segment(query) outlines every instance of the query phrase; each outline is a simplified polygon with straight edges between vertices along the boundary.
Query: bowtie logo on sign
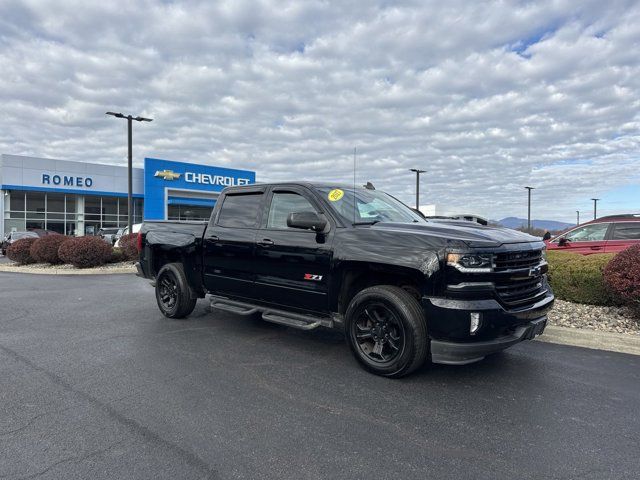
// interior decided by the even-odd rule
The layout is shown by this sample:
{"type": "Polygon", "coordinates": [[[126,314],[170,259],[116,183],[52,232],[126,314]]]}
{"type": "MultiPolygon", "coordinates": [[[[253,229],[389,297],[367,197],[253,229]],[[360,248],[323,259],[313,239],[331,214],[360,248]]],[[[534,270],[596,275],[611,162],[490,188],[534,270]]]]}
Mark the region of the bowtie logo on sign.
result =
{"type": "Polygon", "coordinates": [[[165,170],[155,172],[154,177],[159,177],[164,179],[165,180],[174,180],[179,179],[181,175],[180,173],[176,173],[170,170],[165,169],[165,170]]]}

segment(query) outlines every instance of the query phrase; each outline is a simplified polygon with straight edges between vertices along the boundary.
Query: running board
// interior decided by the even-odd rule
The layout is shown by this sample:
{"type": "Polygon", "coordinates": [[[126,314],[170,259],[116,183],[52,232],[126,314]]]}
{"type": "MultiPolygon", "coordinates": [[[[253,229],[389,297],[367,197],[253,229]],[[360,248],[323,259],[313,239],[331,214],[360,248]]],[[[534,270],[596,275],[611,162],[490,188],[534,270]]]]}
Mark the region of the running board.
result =
{"type": "Polygon", "coordinates": [[[272,311],[266,311],[262,313],[262,318],[267,321],[303,330],[309,330],[314,329],[322,325],[321,320],[305,316],[300,316],[301,318],[290,316],[291,314],[276,313],[272,311]]]}
{"type": "Polygon", "coordinates": [[[212,298],[211,300],[210,307],[213,308],[237,314],[246,316],[251,315],[259,311],[257,308],[248,305],[240,302],[235,302],[230,300],[217,298],[212,298]]]}
{"type": "Polygon", "coordinates": [[[222,297],[218,297],[212,296],[210,306],[213,308],[242,315],[249,315],[260,312],[264,320],[302,330],[310,330],[322,326],[330,328],[333,327],[333,320],[329,317],[320,317],[271,308],[233,300],[222,297]]]}

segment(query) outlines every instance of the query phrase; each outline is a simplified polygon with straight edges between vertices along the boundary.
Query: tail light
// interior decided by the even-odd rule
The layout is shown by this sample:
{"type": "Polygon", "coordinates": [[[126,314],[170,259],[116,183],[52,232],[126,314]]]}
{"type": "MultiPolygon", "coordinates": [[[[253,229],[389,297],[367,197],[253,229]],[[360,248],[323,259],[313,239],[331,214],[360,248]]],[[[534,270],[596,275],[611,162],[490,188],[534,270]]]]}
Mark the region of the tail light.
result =
{"type": "Polygon", "coordinates": [[[142,233],[140,232],[138,232],[137,239],[137,248],[138,252],[141,252],[143,247],[142,237],[142,233]]]}

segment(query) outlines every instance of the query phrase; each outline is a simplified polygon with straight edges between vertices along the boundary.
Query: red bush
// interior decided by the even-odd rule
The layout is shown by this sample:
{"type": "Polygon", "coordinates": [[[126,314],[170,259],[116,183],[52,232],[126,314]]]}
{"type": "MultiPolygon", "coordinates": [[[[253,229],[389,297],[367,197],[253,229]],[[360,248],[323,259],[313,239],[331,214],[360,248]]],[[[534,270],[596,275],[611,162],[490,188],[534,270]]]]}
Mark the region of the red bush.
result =
{"type": "Polygon", "coordinates": [[[110,260],[112,253],[112,247],[102,239],[98,237],[88,236],[83,237],[75,237],[69,238],[60,245],[58,252],[59,258],[65,263],[69,263],[78,268],[87,268],[94,267],[105,264],[110,260]]]}
{"type": "Polygon", "coordinates": [[[16,241],[9,246],[6,251],[6,254],[9,259],[22,265],[30,264],[35,263],[35,259],[31,256],[30,249],[33,244],[39,239],[37,238],[24,238],[16,241]]]}
{"type": "Polygon", "coordinates": [[[122,250],[123,255],[125,260],[137,260],[139,256],[139,253],[137,249],[137,241],[138,233],[133,233],[131,234],[123,235],[119,240],[119,246],[122,250]]]}
{"type": "Polygon", "coordinates": [[[59,258],[58,251],[62,243],[68,239],[63,235],[48,235],[37,239],[31,246],[30,253],[36,262],[44,263],[57,264],[62,263],[61,259],[59,258]]]}
{"type": "Polygon", "coordinates": [[[607,286],[616,297],[626,304],[640,312],[640,245],[634,245],[617,254],[606,266],[604,270],[604,279],[607,286]]]}

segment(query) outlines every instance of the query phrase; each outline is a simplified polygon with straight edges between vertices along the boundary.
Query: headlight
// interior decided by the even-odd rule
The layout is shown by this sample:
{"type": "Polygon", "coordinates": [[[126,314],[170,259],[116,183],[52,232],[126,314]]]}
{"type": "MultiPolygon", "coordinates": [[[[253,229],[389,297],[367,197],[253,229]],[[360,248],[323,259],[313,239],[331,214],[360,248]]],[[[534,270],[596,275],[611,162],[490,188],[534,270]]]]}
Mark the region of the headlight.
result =
{"type": "Polygon", "coordinates": [[[493,256],[490,254],[456,253],[449,253],[447,256],[447,265],[453,266],[461,272],[470,273],[488,273],[492,271],[493,265],[493,256]]]}
{"type": "Polygon", "coordinates": [[[544,249],[543,247],[541,254],[541,258],[543,262],[547,262],[547,251],[546,246],[544,249]]]}

